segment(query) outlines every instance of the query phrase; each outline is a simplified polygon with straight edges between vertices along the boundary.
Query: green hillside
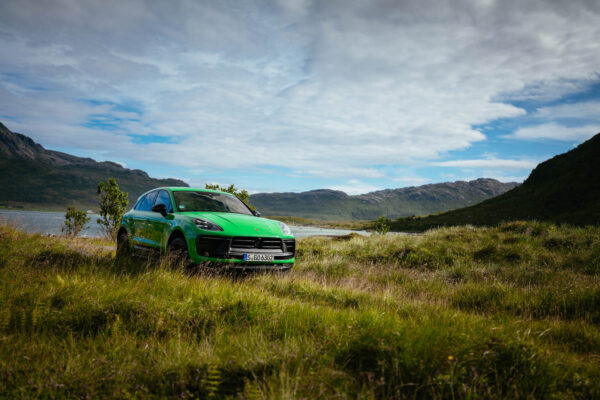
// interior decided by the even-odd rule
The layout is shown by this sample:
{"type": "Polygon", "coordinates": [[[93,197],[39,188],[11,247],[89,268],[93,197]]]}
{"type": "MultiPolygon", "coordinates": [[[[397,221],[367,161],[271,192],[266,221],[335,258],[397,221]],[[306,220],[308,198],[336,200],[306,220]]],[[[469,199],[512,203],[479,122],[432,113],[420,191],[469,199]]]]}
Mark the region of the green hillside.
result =
{"type": "Polygon", "coordinates": [[[123,191],[129,194],[130,203],[134,202],[140,194],[152,188],[162,186],[188,186],[184,182],[173,179],[153,179],[145,174],[139,174],[123,168],[113,169],[108,169],[84,165],[59,167],[46,165],[41,163],[22,160],[6,160],[0,162],[0,185],[3,189],[0,193],[0,206],[22,206],[26,208],[63,209],[68,205],[74,204],[84,208],[96,208],[98,204],[96,193],[96,188],[99,181],[106,181],[109,177],[114,177],[123,191]]]}
{"type": "Polygon", "coordinates": [[[538,165],[522,185],[499,196],[469,207],[419,218],[401,218],[392,222],[392,229],[399,231],[420,231],[440,226],[465,225],[494,225],[503,221],[518,220],[537,220],[580,225],[600,225],[600,133],[571,151],[554,157],[538,165]]]}
{"type": "Polygon", "coordinates": [[[152,188],[160,186],[188,186],[185,182],[175,179],[155,179],[148,176],[144,171],[128,169],[112,162],[97,162],[88,158],[82,158],[59,152],[47,150],[27,137],[10,131],[0,123],[0,189],[0,207],[9,207],[35,209],[64,210],[67,205],[75,205],[81,208],[94,209],[98,206],[96,191],[98,182],[114,177],[123,191],[129,194],[130,203],[134,202],[140,194],[152,188]]]}
{"type": "Polygon", "coordinates": [[[265,215],[287,216],[326,220],[371,220],[383,215],[392,218],[404,216],[428,214],[458,208],[477,203],[505,192],[515,187],[517,183],[504,183],[491,179],[479,179],[467,182],[462,181],[423,185],[416,187],[383,190],[360,195],[350,196],[343,192],[331,190],[316,190],[299,193],[263,193],[252,195],[250,199],[251,203],[265,215]]]}

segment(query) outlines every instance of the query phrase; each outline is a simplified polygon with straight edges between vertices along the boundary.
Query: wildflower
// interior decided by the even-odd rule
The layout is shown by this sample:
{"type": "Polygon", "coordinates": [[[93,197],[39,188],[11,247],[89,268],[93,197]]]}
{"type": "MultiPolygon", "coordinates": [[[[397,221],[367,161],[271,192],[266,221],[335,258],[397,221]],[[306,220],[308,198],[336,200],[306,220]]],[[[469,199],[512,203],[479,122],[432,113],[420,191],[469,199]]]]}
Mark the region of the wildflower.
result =
{"type": "Polygon", "coordinates": [[[454,356],[453,355],[449,355],[448,358],[449,362],[450,361],[454,360],[454,356]]]}

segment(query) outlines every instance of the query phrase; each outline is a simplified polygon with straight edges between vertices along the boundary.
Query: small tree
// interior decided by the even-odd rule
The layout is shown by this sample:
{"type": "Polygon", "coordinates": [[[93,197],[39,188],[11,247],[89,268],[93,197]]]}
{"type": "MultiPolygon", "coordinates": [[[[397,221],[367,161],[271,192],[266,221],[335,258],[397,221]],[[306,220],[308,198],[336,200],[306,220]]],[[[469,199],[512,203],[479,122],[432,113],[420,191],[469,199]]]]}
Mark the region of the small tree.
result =
{"type": "Polygon", "coordinates": [[[249,193],[245,190],[240,190],[232,184],[227,188],[221,187],[217,184],[208,184],[208,182],[205,186],[206,189],[217,190],[233,194],[239,199],[246,204],[252,209],[256,208],[250,204],[249,199],[249,193]]]}
{"type": "Polygon", "coordinates": [[[100,214],[103,218],[96,220],[98,224],[104,225],[107,235],[114,239],[120,224],[123,215],[128,204],[128,195],[120,190],[115,178],[109,178],[106,183],[101,181],[98,185],[97,192],[100,203],[100,214]]]}
{"type": "Polygon", "coordinates": [[[81,231],[86,224],[90,219],[87,215],[85,211],[77,210],[75,206],[69,206],[65,216],[64,226],[62,228],[62,232],[66,232],[67,236],[77,236],[81,231]]]}
{"type": "Polygon", "coordinates": [[[376,234],[384,235],[388,233],[390,229],[390,227],[385,216],[383,214],[380,218],[375,221],[375,224],[374,229],[376,234]]]}

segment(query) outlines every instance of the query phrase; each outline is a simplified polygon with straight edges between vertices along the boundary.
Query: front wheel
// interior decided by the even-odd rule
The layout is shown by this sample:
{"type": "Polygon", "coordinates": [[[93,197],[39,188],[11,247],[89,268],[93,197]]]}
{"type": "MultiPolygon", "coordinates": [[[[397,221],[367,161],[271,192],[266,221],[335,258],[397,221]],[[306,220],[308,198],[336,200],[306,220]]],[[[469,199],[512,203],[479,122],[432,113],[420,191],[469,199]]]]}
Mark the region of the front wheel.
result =
{"type": "Polygon", "coordinates": [[[119,232],[118,236],[117,237],[117,243],[116,256],[119,257],[124,257],[130,255],[131,250],[130,248],[129,237],[126,231],[122,230],[124,231],[119,232]]]}
{"type": "Polygon", "coordinates": [[[168,254],[174,264],[177,265],[183,264],[186,267],[192,263],[190,259],[186,241],[181,237],[176,237],[169,243],[168,248],[168,254]]]}

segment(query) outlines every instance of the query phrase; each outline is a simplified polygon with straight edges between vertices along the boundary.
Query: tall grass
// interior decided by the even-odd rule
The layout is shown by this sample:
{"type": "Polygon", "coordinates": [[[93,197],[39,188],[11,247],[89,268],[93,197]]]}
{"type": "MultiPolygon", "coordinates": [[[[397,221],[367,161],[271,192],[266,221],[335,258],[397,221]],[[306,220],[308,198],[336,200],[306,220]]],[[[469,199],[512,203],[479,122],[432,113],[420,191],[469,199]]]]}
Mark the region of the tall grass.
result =
{"type": "Polygon", "coordinates": [[[441,229],[417,236],[352,237],[347,240],[305,239],[298,242],[298,263],[288,275],[262,274],[232,276],[176,269],[163,260],[115,259],[113,252],[83,241],[24,234],[4,225],[0,229],[0,398],[221,398],[262,399],[321,398],[600,398],[600,230],[524,222],[487,229],[470,227],[441,229]]]}

